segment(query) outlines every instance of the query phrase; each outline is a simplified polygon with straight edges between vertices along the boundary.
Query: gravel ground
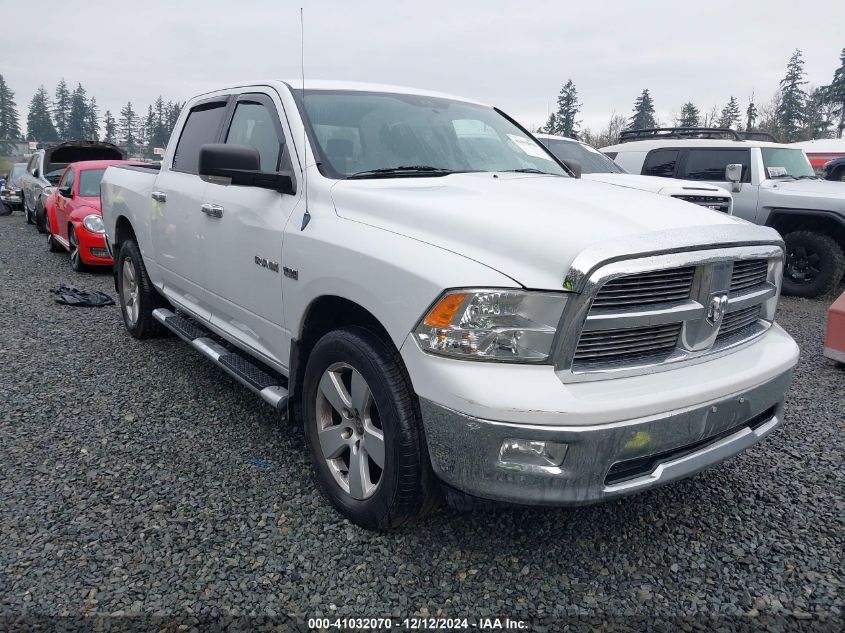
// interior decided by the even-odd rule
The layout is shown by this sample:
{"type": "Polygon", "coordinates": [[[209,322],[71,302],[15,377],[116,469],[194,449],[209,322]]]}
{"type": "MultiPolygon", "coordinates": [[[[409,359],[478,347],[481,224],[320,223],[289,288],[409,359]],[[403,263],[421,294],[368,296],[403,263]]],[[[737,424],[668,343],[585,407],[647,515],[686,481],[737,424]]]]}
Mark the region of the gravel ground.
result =
{"type": "MultiPolygon", "coordinates": [[[[783,300],[779,320],[799,342],[803,354],[786,407],[788,423],[768,440],[727,463],[680,483],[612,503],[576,509],[510,510],[461,515],[442,509],[420,524],[389,534],[366,533],[341,519],[320,496],[304,455],[302,433],[283,423],[271,409],[174,338],[140,343],[125,334],[117,307],[86,309],[56,305],[48,291],[64,280],[115,295],[109,274],[73,274],[66,255],[48,253],[44,238],[18,214],[0,220],[0,595],[7,630],[42,616],[71,618],[46,621],[45,629],[95,622],[98,615],[134,616],[141,629],[183,623],[203,629],[216,617],[264,617],[271,623],[286,615],[411,616],[547,618],[546,629],[535,619],[535,630],[561,630],[563,617],[642,628],[679,618],[703,627],[843,630],[845,607],[845,474],[843,467],[845,419],[845,373],[820,357],[827,301],[783,300]]],[[[118,617],[99,621],[121,629],[131,621],[118,617]]],[[[249,618],[231,629],[256,627],[262,620],[249,618]]]]}

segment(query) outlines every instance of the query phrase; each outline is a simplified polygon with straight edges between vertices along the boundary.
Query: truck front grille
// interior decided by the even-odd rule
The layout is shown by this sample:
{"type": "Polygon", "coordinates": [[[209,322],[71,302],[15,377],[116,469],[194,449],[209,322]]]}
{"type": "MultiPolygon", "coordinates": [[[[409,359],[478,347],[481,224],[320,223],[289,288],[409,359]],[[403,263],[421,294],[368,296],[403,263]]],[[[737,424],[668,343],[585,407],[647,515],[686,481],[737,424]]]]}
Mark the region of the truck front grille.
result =
{"type": "Polygon", "coordinates": [[[686,267],[673,270],[655,271],[640,274],[623,276],[612,280],[604,284],[592,304],[594,309],[605,309],[626,308],[684,301],[689,298],[695,271],[695,267],[686,267]]]}
{"type": "Polygon", "coordinates": [[[731,200],[723,196],[709,195],[697,195],[677,194],[670,197],[682,200],[724,213],[729,213],[731,206],[731,200]]]}
{"type": "Polygon", "coordinates": [[[755,287],[767,282],[768,272],[768,261],[764,259],[756,259],[752,260],[738,261],[734,263],[730,287],[732,293],[755,287]]]}
{"type": "Polygon", "coordinates": [[[673,352],[681,329],[681,323],[660,326],[592,331],[582,333],[575,355],[575,362],[581,366],[619,362],[630,362],[663,357],[673,352]]]}
{"type": "Polygon", "coordinates": [[[557,365],[568,370],[571,380],[595,379],[646,371],[651,367],[686,361],[739,344],[764,332],[773,322],[781,270],[781,251],[776,247],[734,247],[698,256],[693,252],[650,259],[648,265],[657,265],[662,262],[678,262],[683,264],[656,270],[636,270],[647,265],[645,260],[609,264],[591,277],[594,287],[579,311],[583,319],[580,334],[572,346],[561,348],[566,355],[557,365]],[[733,252],[742,253],[742,257],[730,257],[733,252]]]}

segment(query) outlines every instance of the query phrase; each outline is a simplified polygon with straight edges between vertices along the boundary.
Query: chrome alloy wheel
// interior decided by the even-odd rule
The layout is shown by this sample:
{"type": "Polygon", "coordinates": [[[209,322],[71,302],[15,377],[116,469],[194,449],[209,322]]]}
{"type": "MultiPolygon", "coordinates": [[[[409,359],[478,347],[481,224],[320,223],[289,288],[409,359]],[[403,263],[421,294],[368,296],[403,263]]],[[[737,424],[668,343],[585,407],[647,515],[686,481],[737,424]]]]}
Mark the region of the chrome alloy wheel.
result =
{"type": "Polygon", "coordinates": [[[134,325],[137,322],[139,314],[139,290],[136,273],[133,262],[130,258],[126,258],[123,262],[122,271],[122,281],[121,294],[123,302],[123,307],[125,315],[130,325],[134,325]]]}
{"type": "Polygon", "coordinates": [[[74,229],[70,229],[69,232],[70,256],[74,270],[79,269],[81,256],[79,243],[74,229]]]}
{"type": "Polygon", "coordinates": [[[383,473],[385,458],[385,441],[380,418],[369,387],[361,373],[346,363],[335,363],[326,370],[320,380],[316,396],[316,417],[317,431],[320,447],[329,469],[340,488],[355,499],[362,500],[370,497],[377,491],[383,473]]]}

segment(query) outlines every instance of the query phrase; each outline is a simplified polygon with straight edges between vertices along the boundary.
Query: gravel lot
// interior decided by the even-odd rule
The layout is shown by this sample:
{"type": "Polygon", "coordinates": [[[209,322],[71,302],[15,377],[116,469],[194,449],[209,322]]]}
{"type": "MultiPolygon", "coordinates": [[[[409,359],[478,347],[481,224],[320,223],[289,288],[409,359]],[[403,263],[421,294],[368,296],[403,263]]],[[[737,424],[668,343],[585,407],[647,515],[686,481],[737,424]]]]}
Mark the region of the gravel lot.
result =
{"type": "MultiPolygon", "coordinates": [[[[387,535],[364,532],[341,519],[316,490],[299,431],[281,422],[273,410],[173,338],[141,343],[125,334],[117,307],[86,309],[57,305],[48,291],[63,281],[115,295],[109,274],[73,274],[67,255],[48,253],[45,240],[17,214],[0,218],[0,600],[7,630],[25,613],[31,618],[65,616],[46,627],[72,626],[72,618],[110,614],[141,616],[135,623],[190,626],[223,616],[277,619],[286,616],[442,616],[578,617],[597,625],[607,619],[636,628],[681,617],[704,627],[751,628],[774,622],[772,629],[842,630],[845,621],[845,469],[845,373],[820,357],[827,301],[783,300],[779,320],[799,342],[803,354],[787,404],[787,425],[760,445],[729,462],[686,481],[620,501],[580,509],[506,510],[463,516],[442,509],[422,523],[387,535]]],[[[537,622],[535,630],[562,630],[560,621],[544,628],[537,622]]]]}

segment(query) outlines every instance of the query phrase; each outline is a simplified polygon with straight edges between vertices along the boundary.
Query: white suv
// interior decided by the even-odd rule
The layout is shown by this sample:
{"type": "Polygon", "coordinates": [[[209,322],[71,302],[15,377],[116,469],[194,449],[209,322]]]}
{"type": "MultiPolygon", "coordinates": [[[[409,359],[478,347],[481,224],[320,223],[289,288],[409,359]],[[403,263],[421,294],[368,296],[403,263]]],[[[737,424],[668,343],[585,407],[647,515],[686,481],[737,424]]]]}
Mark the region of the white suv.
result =
{"type": "Polygon", "coordinates": [[[709,184],[729,184],[732,190],[735,215],[755,223],[775,228],[783,235],[787,249],[783,288],[785,294],[807,297],[822,295],[835,288],[845,274],[845,188],[839,183],[818,179],[803,150],[778,143],[746,139],[734,130],[706,128],[664,128],[623,132],[619,144],[602,148],[602,152],[631,173],[670,178],[681,178],[709,184]]]}
{"type": "Polygon", "coordinates": [[[539,133],[534,136],[553,153],[561,161],[580,172],[581,177],[585,179],[665,195],[727,214],[732,214],[733,201],[730,192],[720,187],[706,183],[687,181],[672,182],[663,178],[630,174],[608,157],[588,144],[569,137],[539,133]]]}

